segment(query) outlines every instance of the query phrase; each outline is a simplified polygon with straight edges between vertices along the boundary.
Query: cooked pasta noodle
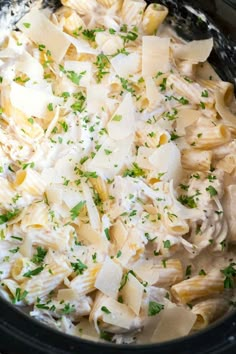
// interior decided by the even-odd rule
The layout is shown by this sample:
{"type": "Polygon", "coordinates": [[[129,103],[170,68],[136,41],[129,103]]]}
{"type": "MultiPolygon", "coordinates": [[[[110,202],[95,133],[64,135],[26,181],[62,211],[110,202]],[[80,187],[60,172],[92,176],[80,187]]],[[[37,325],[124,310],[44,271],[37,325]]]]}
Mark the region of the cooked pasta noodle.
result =
{"type": "Polygon", "coordinates": [[[86,339],[101,340],[106,336],[116,343],[148,343],[180,337],[205,327],[226,313],[230,307],[229,303],[235,296],[236,258],[233,249],[236,239],[235,185],[236,165],[235,123],[233,85],[222,81],[206,61],[213,46],[213,39],[185,42],[163,24],[169,10],[162,4],[148,4],[143,0],[62,0],[62,7],[54,13],[45,12],[33,7],[16,25],[18,30],[10,32],[0,46],[0,294],[17,306],[31,307],[30,315],[66,332],[86,339]]]}

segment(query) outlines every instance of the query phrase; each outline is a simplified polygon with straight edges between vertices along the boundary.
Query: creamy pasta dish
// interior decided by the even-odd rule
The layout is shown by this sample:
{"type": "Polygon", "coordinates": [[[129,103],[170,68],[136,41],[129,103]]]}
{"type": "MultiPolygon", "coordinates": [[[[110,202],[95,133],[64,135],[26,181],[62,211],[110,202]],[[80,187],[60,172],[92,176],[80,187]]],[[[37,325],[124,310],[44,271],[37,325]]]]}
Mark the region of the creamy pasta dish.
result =
{"type": "Polygon", "coordinates": [[[213,46],[213,38],[185,43],[162,24],[168,13],[168,8],[158,4],[147,5],[144,0],[63,0],[61,8],[54,13],[34,7],[16,24],[17,28],[1,39],[0,55],[0,292],[2,297],[22,308],[26,308],[31,316],[66,333],[93,340],[107,340],[117,343],[155,343],[183,336],[205,327],[224,315],[235,306],[234,293],[236,262],[234,247],[236,240],[236,210],[234,206],[236,195],[236,126],[233,85],[222,81],[207,62],[213,46]]]}

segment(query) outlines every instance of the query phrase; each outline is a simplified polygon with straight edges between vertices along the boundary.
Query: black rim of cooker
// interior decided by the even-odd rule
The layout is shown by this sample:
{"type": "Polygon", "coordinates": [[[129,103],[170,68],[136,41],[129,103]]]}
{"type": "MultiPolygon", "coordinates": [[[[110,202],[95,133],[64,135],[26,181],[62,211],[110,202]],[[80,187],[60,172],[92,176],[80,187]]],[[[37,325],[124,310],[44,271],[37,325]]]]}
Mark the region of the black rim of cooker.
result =
{"type": "MultiPolygon", "coordinates": [[[[234,354],[236,346],[236,313],[234,312],[219,320],[205,329],[191,335],[166,342],[158,344],[138,345],[133,344],[125,345],[120,345],[109,343],[98,343],[71,336],[58,331],[30,317],[17,308],[14,307],[4,299],[0,299],[0,329],[1,333],[0,344],[0,349],[5,353],[19,354],[27,352],[37,354],[43,353],[60,354],[82,353],[82,349],[85,353],[103,353],[101,354],[114,353],[121,354],[138,352],[144,354],[151,352],[161,354],[234,354]]],[[[191,0],[187,1],[183,0],[176,1],[170,0],[162,0],[160,1],[147,1],[148,3],[153,2],[161,3],[169,7],[170,11],[170,22],[177,32],[186,39],[199,39],[213,37],[216,46],[211,56],[210,61],[223,79],[227,80],[232,82],[236,75],[236,57],[235,44],[232,38],[227,37],[223,34],[224,26],[221,22],[217,21],[217,25],[204,11],[200,10],[200,14],[204,14],[206,21],[199,21],[199,14],[195,13],[189,12],[186,6],[191,5],[193,8],[198,9],[198,2],[191,0]],[[218,61],[221,63],[221,67],[217,66],[218,61]],[[183,30],[185,25],[188,30],[183,30]]],[[[224,1],[230,4],[235,5],[236,0],[224,1]]],[[[0,1],[0,11],[6,1],[0,1]]],[[[57,2],[49,1],[43,1],[46,5],[57,2]]],[[[9,7],[12,1],[8,1],[9,7]]]]}

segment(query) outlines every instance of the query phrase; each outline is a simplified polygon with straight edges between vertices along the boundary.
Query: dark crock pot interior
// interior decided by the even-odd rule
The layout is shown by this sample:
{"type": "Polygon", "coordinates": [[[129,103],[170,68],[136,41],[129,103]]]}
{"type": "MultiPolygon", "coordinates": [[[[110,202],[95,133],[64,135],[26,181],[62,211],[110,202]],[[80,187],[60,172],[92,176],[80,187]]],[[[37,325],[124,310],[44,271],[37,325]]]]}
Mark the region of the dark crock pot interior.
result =
{"type": "MultiPolygon", "coordinates": [[[[96,343],[69,336],[46,326],[31,318],[4,300],[0,298],[0,350],[2,354],[24,354],[28,353],[41,354],[76,354],[85,353],[118,354],[133,353],[148,354],[152,353],[165,354],[236,354],[236,313],[232,313],[202,331],[186,337],[159,344],[145,345],[116,345],[108,343],[96,343]]],[[[187,40],[214,38],[214,49],[209,60],[222,79],[236,84],[236,0],[162,0],[158,1],[146,1],[161,3],[169,8],[169,15],[167,20],[180,36],[187,40]]],[[[21,16],[29,10],[35,0],[18,0],[0,0],[0,24],[2,29],[4,21],[10,26],[14,26],[21,16]],[[8,21],[5,21],[7,15],[8,21]]],[[[42,7],[48,7],[54,10],[60,6],[60,1],[42,0],[42,7]]]]}

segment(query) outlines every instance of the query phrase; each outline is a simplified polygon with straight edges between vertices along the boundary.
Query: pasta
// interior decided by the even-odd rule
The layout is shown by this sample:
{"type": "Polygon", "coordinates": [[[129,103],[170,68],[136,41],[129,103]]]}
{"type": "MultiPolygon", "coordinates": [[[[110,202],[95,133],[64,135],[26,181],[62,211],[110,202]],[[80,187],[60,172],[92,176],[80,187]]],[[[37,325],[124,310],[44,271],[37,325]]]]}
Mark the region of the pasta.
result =
{"type": "Polygon", "coordinates": [[[213,46],[212,38],[186,43],[167,28],[164,22],[169,10],[161,4],[148,4],[143,0],[62,0],[62,7],[54,13],[45,12],[33,7],[7,36],[0,46],[0,294],[15,305],[30,309],[30,315],[67,333],[91,340],[110,340],[117,343],[155,343],[183,336],[206,327],[229,311],[231,301],[235,296],[236,261],[234,247],[236,236],[235,190],[236,158],[235,125],[235,104],[232,84],[222,81],[206,61],[213,46]]]}
{"type": "Polygon", "coordinates": [[[154,34],[158,29],[159,27],[163,22],[168,14],[168,10],[165,6],[157,4],[150,4],[145,11],[143,18],[142,24],[143,28],[145,34],[150,35],[154,34]]]}

